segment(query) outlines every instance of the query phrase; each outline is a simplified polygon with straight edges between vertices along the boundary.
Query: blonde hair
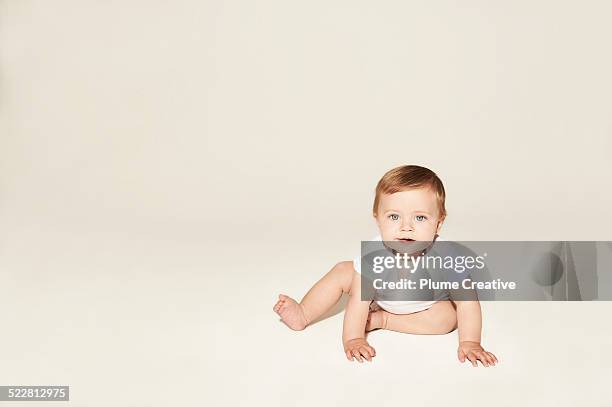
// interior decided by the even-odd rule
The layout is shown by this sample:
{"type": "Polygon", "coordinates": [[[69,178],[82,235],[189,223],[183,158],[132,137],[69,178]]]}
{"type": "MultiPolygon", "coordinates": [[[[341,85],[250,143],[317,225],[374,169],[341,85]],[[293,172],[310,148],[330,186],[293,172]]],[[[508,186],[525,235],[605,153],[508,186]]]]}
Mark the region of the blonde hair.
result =
{"type": "Polygon", "coordinates": [[[373,215],[377,215],[381,194],[390,194],[407,190],[425,187],[429,187],[436,195],[439,211],[440,221],[446,217],[445,198],[445,190],[442,181],[434,172],[427,168],[414,165],[406,165],[391,169],[380,179],[376,187],[373,208],[373,215]]]}

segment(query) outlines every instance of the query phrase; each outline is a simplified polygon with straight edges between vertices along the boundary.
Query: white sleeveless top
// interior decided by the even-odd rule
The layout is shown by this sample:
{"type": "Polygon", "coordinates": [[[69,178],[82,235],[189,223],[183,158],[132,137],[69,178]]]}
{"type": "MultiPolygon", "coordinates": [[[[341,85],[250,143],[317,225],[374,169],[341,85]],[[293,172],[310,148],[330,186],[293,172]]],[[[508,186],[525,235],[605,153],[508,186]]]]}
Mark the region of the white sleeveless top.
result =
{"type": "MultiPolygon", "coordinates": [[[[377,301],[375,302],[383,309],[388,312],[395,314],[408,314],[428,309],[438,301],[377,301]]],[[[358,255],[353,261],[353,265],[357,273],[361,274],[361,255],[358,255]]],[[[370,241],[382,241],[382,237],[378,235],[370,241]]],[[[440,236],[435,240],[443,240],[440,236]]]]}

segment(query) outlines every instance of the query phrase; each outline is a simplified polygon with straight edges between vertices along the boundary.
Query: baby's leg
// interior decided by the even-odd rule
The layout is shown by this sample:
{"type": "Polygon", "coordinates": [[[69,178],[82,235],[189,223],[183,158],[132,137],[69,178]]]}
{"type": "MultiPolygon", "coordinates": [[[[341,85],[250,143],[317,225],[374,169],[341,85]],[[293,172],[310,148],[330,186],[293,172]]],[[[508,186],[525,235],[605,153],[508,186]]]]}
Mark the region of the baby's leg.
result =
{"type": "Polygon", "coordinates": [[[370,331],[376,329],[383,329],[406,333],[417,334],[445,334],[453,331],[457,326],[456,310],[450,301],[439,301],[427,310],[409,314],[395,314],[382,310],[371,313],[366,327],[366,331],[370,331]]]}
{"type": "Polygon", "coordinates": [[[279,294],[279,300],[272,309],[278,313],[285,324],[294,330],[302,330],[326,312],[337,303],[343,293],[349,293],[353,276],[355,272],[351,261],[345,261],[337,264],[314,285],[306,294],[299,304],[292,298],[283,294],[279,294]]]}

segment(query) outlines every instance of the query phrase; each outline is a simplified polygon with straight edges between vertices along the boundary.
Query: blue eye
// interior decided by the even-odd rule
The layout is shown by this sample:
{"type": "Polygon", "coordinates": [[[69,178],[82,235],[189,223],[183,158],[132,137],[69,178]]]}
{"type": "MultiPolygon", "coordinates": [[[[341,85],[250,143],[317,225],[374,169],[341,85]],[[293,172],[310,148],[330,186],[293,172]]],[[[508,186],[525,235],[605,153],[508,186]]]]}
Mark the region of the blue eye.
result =
{"type": "Polygon", "coordinates": [[[417,215],[416,218],[418,221],[423,221],[427,219],[426,216],[422,215],[417,215]],[[421,218],[423,219],[418,219],[421,218]]]}
{"type": "Polygon", "coordinates": [[[392,220],[397,220],[399,219],[399,215],[395,214],[392,214],[388,215],[388,218],[392,220]]]}

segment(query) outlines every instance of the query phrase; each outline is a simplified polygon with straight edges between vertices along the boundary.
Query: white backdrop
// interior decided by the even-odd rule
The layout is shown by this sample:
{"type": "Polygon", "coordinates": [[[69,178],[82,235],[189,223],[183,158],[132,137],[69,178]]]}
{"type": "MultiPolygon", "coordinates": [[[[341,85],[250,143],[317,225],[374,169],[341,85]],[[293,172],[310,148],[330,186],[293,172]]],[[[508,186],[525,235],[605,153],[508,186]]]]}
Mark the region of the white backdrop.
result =
{"type": "MultiPolygon", "coordinates": [[[[298,402],[292,394],[305,379],[317,378],[303,404],[322,403],[325,397],[347,399],[346,386],[357,386],[363,371],[344,363],[340,346],[341,314],[297,335],[280,325],[270,310],[279,291],[299,298],[334,262],[353,258],[360,242],[376,233],[371,213],[374,185],[386,170],[402,164],[420,164],[435,170],[446,184],[448,213],[444,237],[460,240],[611,240],[612,56],[609,51],[611,5],[605,2],[537,1],[400,2],[330,1],[0,1],[0,298],[4,359],[0,384],[71,384],[73,405],[187,405],[230,399],[237,404],[298,402]],[[120,385],[115,395],[98,393],[101,383],[120,385]]],[[[379,364],[360,369],[376,369],[377,393],[355,394],[355,402],[404,401],[403,395],[379,392],[407,366],[420,377],[417,405],[435,397],[449,402],[488,401],[518,382],[506,401],[558,405],[598,398],[597,378],[610,369],[610,328],[597,325],[610,314],[610,303],[554,304],[485,304],[485,335],[505,365],[475,373],[453,361],[456,337],[423,338],[380,333],[379,364]],[[479,379],[487,384],[482,397],[460,398],[459,391],[479,379]],[[432,390],[443,385],[451,390],[442,395],[432,390]]]]}

